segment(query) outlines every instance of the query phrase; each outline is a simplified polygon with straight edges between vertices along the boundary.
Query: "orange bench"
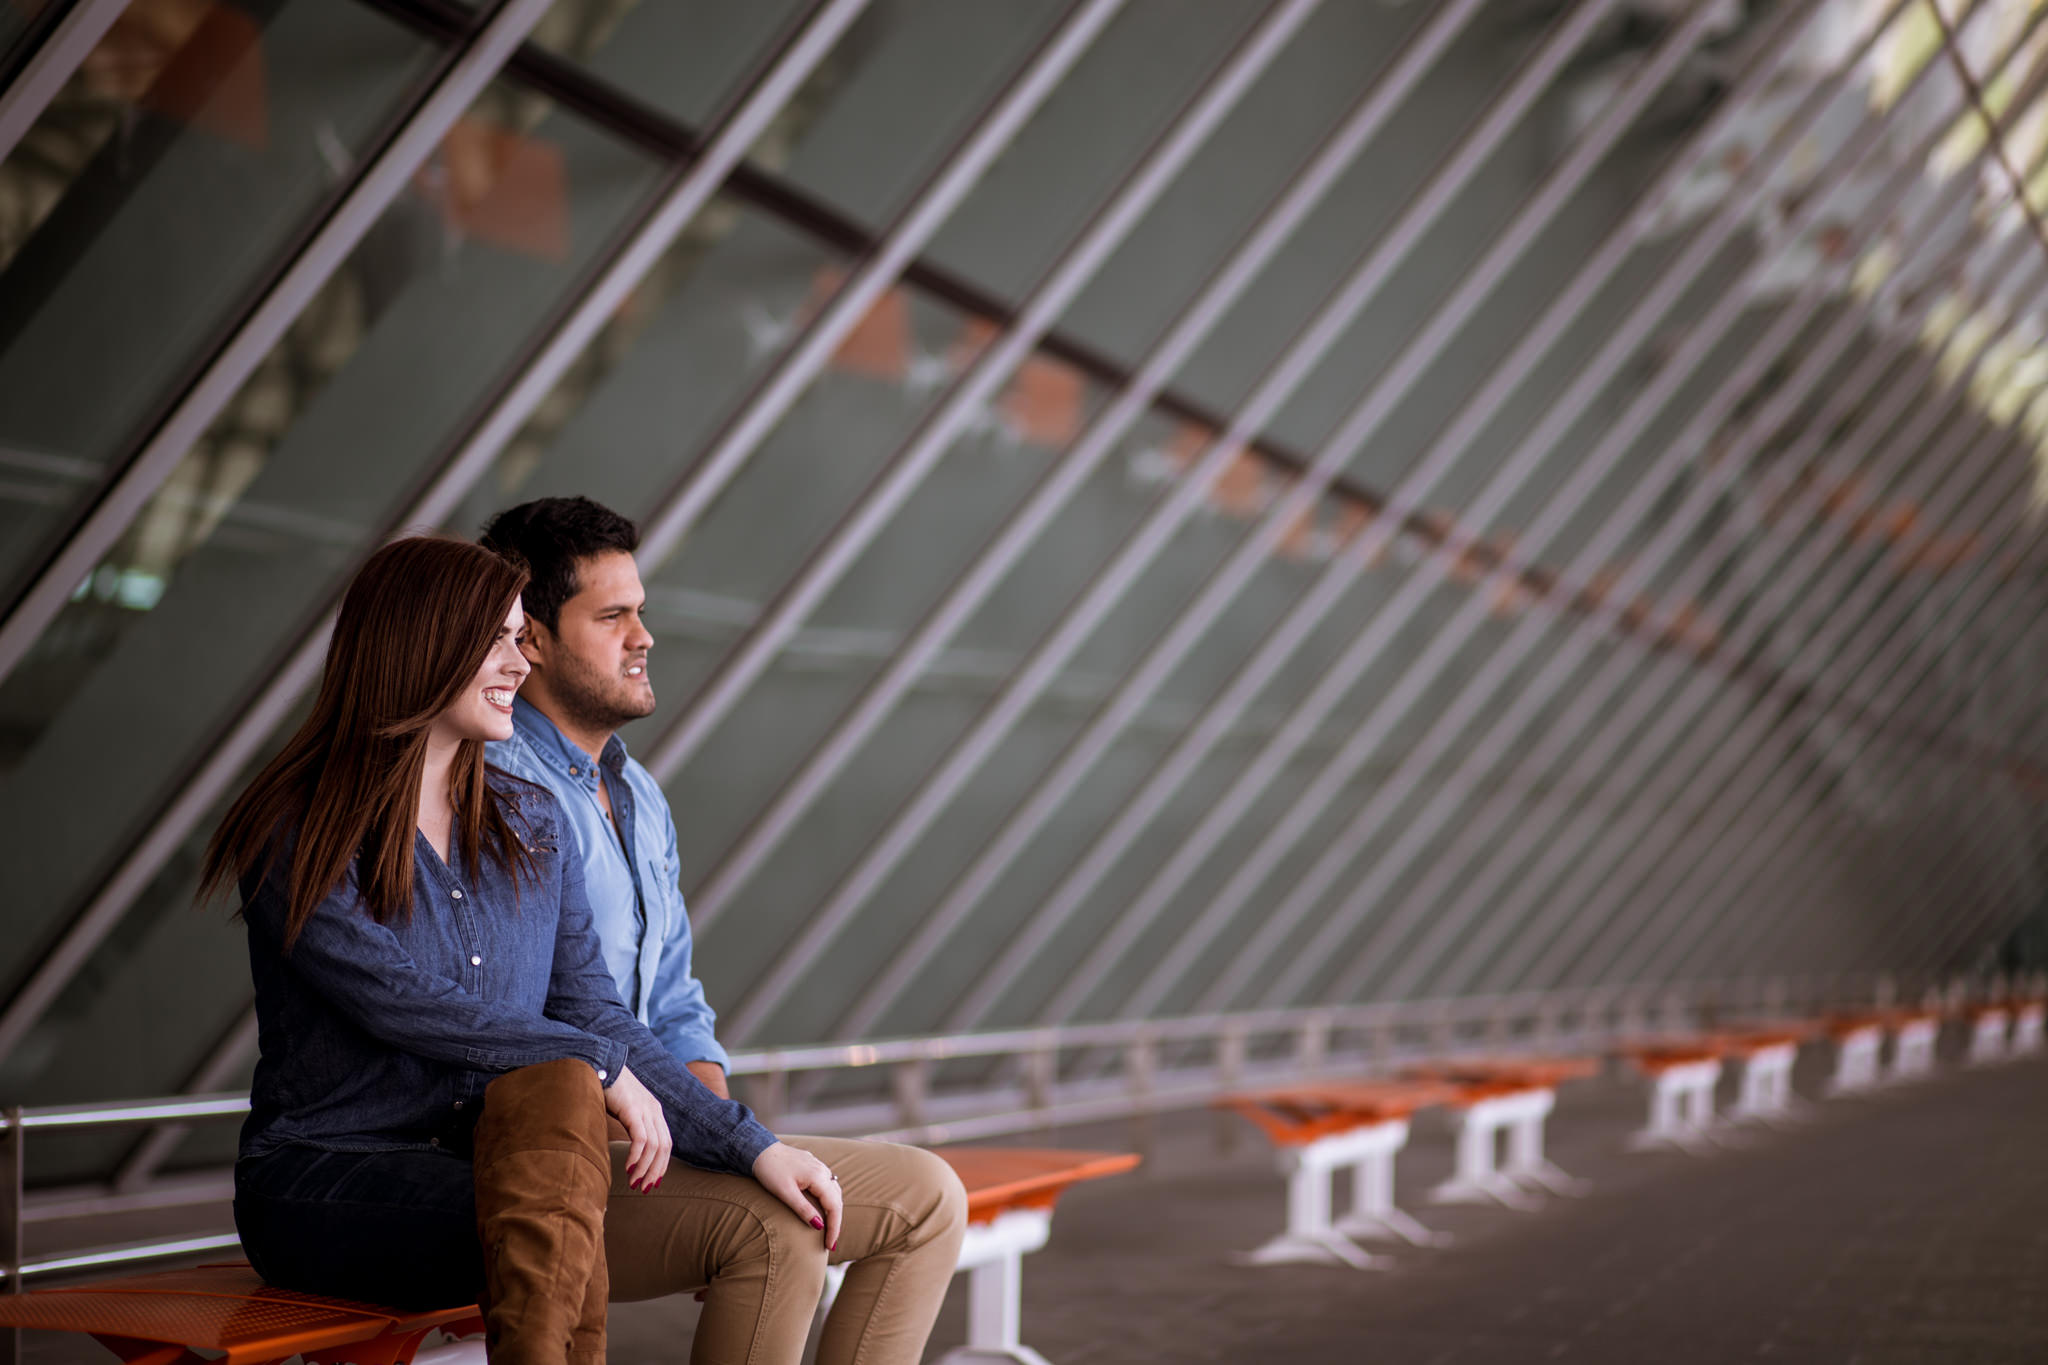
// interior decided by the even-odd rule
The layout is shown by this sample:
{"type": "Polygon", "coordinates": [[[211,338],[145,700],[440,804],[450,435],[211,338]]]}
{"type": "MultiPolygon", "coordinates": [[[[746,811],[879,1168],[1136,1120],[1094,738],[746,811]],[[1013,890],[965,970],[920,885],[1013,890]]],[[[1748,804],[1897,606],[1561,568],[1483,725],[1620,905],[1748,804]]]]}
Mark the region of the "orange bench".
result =
{"type": "MultiPolygon", "coordinates": [[[[1060,1196],[1075,1184],[1128,1172],[1140,1163],[1139,1155],[1063,1149],[961,1147],[936,1150],[961,1177],[969,1196],[969,1225],[955,1270],[969,1272],[968,1344],[942,1356],[940,1365],[1007,1360],[1027,1365],[1047,1365],[1042,1356],[1021,1343],[1021,1257],[1046,1245],[1053,1207],[1060,1196]]],[[[838,1268],[829,1274],[824,1306],[835,1296],[844,1272],[838,1268]]]]}
{"type": "Polygon", "coordinates": [[[482,1332],[483,1324],[472,1306],[417,1313],[268,1287],[245,1262],[144,1275],[0,1298],[0,1326],[83,1333],[91,1336],[131,1365],[270,1365],[300,1355],[311,1365],[401,1365],[411,1359],[423,1340],[437,1329],[453,1337],[482,1332]]]}
{"type": "Polygon", "coordinates": [[[1410,1118],[1418,1110],[1457,1099],[1457,1087],[1435,1082],[1354,1082],[1330,1081],[1226,1095],[1214,1101],[1215,1106],[1241,1114],[1258,1126],[1279,1149],[1288,1182],[1286,1227],[1280,1234],[1239,1259],[1248,1264],[1335,1262],[1363,1270],[1389,1265],[1357,1247],[1354,1236],[1393,1236],[1417,1245],[1439,1245],[1449,1239],[1424,1227],[1393,1205],[1393,1157],[1407,1142],[1410,1118]],[[1347,1165],[1353,1170],[1351,1207],[1341,1220],[1332,1218],[1334,1171],[1347,1165]]]}
{"type": "MultiPolygon", "coordinates": [[[[94,1337],[130,1365],[271,1365],[300,1355],[311,1365],[407,1365],[428,1335],[480,1336],[484,1326],[474,1306],[417,1313],[268,1287],[245,1262],[164,1272],[0,1298],[0,1327],[77,1332],[94,1337]]],[[[1041,1149],[961,1148],[940,1152],[961,1176],[969,1194],[970,1229],[958,1268],[970,1271],[970,1342],[963,1359],[1039,1359],[1017,1342],[1019,1258],[1046,1242],[1052,1204],[1072,1184],[1128,1171],[1140,1162],[1137,1155],[1041,1149]]]]}
{"type": "Polygon", "coordinates": [[[1526,1211],[1541,1207],[1541,1194],[1578,1195],[1589,1191],[1591,1185],[1566,1173],[1546,1157],[1543,1128],[1555,1105],[1556,1088],[1564,1082],[1598,1074],[1598,1060],[1579,1056],[1483,1056],[1444,1060],[1407,1068],[1407,1076],[1453,1084],[1459,1093],[1448,1103],[1458,1132],[1454,1176],[1430,1192],[1433,1203],[1491,1202],[1526,1211]],[[1503,1134],[1507,1148],[1504,1158],[1499,1151],[1503,1134]]]}

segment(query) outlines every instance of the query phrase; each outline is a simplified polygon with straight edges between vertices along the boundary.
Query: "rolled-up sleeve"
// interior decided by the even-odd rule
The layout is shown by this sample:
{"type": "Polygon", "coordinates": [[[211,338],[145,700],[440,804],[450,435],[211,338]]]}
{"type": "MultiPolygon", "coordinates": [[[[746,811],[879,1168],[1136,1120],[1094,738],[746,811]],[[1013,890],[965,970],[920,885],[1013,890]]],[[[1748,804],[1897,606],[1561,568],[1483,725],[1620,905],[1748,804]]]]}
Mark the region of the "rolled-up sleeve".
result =
{"type": "MultiPolygon", "coordinates": [[[[618,1039],[571,1023],[478,998],[450,978],[421,968],[389,928],[376,922],[361,906],[353,871],[315,909],[284,959],[290,973],[363,1031],[400,1052],[479,1071],[500,1072],[563,1058],[580,1058],[608,1078],[626,1061],[627,1049],[618,1039]]],[[[287,903],[281,878],[273,877],[245,902],[243,913],[252,934],[270,950],[282,951],[287,903]]]]}
{"type": "Polygon", "coordinates": [[[563,856],[561,862],[560,916],[547,1009],[549,1015],[577,1028],[613,1040],[626,1051],[626,1064],[663,1106],[674,1143],[674,1157],[701,1168],[749,1175],[756,1157],[777,1139],[743,1104],[719,1098],[699,1082],[621,1002],[594,930],[579,858],[563,856]]]}

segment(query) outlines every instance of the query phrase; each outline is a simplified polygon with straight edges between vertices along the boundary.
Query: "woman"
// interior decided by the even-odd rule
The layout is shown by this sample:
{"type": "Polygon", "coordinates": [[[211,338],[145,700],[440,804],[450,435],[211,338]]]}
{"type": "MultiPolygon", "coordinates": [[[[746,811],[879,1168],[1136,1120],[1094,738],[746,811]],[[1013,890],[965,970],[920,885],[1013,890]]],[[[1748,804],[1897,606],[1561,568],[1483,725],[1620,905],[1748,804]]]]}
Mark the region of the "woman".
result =
{"type": "Polygon", "coordinates": [[[335,627],[321,689],[308,720],[233,805],[207,852],[204,889],[239,883],[257,995],[260,1053],[236,1173],[236,1223],[254,1267],[279,1286],[422,1308],[483,1300],[494,1362],[602,1361],[609,1280],[650,1292],[707,1289],[692,1361],[796,1361],[830,1259],[855,1261],[821,1343],[819,1361],[916,1361],[953,1267],[964,1224],[964,1194],[944,1162],[915,1149],[821,1139],[776,1140],[742,1105],[713,1096],[620,1003],[592,931],[577,858],[562,856],[553,796],[485,765],[483,743],[510,735],[512,697],[529,669],[518,647],[524,570],[467,542],[416,537],[380,549],[352,582],[335,627]],[[841,1227],[849,1203],[866,1212],[841,1227]]]}

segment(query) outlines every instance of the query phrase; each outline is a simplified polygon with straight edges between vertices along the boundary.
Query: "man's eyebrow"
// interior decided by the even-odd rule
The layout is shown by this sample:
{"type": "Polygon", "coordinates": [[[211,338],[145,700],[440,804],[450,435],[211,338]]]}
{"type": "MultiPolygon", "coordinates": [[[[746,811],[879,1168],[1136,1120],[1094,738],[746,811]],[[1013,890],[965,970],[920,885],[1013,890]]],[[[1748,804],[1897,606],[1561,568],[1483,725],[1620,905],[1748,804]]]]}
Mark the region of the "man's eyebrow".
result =
{"type": "Polygon", "coordinates": [[[644,599],[640,601],[623,601],[599,606],[595,610],[595,614],[601,615],[624,610],[641,610],[644,606],[644,599]]]}

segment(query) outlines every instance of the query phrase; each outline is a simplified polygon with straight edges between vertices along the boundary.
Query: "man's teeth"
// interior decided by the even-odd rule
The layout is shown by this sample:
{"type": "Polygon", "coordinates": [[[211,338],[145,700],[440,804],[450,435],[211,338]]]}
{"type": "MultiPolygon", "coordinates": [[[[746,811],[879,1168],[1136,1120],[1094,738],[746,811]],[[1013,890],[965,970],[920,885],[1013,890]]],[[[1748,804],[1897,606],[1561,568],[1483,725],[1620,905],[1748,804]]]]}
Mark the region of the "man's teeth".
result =
{"type": "Polygon", "coordinates": [[[628,676],[641,676],[644,672],[644,666],[636,665],[626,670],[628,676]]]}

